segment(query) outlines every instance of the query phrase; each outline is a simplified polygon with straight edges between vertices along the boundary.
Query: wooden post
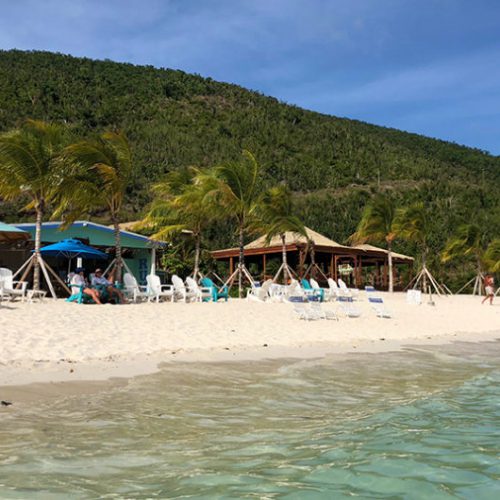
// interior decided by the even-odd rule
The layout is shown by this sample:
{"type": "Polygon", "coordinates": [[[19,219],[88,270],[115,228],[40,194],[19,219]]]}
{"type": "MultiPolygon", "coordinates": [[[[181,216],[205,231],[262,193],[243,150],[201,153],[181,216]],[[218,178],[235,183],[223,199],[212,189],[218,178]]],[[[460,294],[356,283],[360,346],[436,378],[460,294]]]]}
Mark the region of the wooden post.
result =
{"type": "Polygon", "coordinates": [[[263,254],[262,256],[263,274],[263,280],[267,279],[266,278],[266,254],[263,254]]]}
{"type": "Polygon", "coordinates": [[[338,278],[338,257],[336,254],[334,257],[334,271],[333,275],[335,276],[333,278],[336,282],[338,278]]]}
{"type": "Polygon", "coordinates": [[[359,257],[358,262],[358,287],[362,286],[362,259],[363,258],[359,257]]]}
{"type": "Polygon", "coordinates": [[[234,271],[234,258],[232,257],[230,257],[229,262],[229,274],[232,275],[234,271]]]}
{"type": "Polygon", "coordinates": [[[383,283],[384,289],[387,289],[388,285],[388,268],[387,263],[388,262],[384,261],[383,268],[383,283]]]}
{"type": "Polygon", "coordinates": [[[335,255],[331,254],[330,263],[330,267],[329,274],[330,278],[334,278],[334,256],[335,255]]]}

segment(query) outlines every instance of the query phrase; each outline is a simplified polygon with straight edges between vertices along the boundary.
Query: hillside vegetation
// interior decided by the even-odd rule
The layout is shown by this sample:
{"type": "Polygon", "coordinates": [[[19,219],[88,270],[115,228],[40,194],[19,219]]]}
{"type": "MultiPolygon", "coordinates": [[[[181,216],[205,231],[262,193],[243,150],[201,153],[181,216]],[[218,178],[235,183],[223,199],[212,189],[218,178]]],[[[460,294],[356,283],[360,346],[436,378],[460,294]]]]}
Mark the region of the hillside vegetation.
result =
{"type": "MultiPolygon", "coordinates": [[[[377,191],[391,192],[401,207],[417,200],[425,202],[435,217],[430,242],[435,253],[441,250],[447,238],[460,223],[474,221],[484,228],[489,240],[500,234],[500,159],[481,151],[434,139],[347,119],[311,112],[235,85],[223,83],[178,71],[104,61],[98,61],[44,52],[15,51],[0,51],[0,131],[9,130],[27,117],[67,123],[76,136],[89,136],[108,128],[125,130],[133,147],[135,168],[126,208],[126,218],[135,219],[141,215],[150,198],[149,184],[168,172],[186,165],[209,166],[239,158],[243,148],[253,152],[270,181],[286,181],[294,193],[295,202],[305,224],[342,243],[354,231],[364,205],[377,191]]],[[[228,225],[214,229],[209,247],[233,245],[236,237],[228,225]]],[[[13,206],[0,202],[0,219],[13,221],[27,216],[19,212],[20,204],[13,206]]],[[[395,250],[415,253],[410,244],[396,241],[395,250]]],[[[462,266],[457,270],[447,268],[458,281],[464,271],[462,266]]]]}

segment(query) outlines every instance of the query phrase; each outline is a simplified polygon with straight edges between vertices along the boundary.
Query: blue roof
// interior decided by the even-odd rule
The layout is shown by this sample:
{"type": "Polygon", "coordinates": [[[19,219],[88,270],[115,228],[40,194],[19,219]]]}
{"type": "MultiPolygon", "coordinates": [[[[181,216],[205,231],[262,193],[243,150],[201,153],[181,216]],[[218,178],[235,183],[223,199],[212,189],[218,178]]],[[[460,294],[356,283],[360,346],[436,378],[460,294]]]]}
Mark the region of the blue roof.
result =
{"type": "MultiPolygon", "coordinates": [[[[135,239],[150,247],[162,247],[167,245],[167,243],[154,240],[142,235],[128,231],[120,230],[120,234],[129,238],[135,239]]],[[[111,234],[114,234],[114,228],[100,224],[88,221],[76,221],[68,228],[76,228],[80,227],[93,229],[111,234]]],[[[35,231],[36,223],[19,223],[14,226],[24,231],[35,231]]],[[[42,229],[46,228],[49,229],[58,229],[63,224],[60,220],[56,222],[46,222],[42,223],[42,229]]]]}

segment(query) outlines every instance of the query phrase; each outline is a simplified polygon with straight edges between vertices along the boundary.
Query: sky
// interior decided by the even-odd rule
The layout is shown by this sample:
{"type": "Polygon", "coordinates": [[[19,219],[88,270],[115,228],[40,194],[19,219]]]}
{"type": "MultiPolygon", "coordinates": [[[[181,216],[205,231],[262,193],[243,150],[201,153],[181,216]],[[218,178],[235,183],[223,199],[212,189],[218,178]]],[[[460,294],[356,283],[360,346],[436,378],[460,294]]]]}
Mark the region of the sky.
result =
{"type": "Polygon", "coordinates": [[[0,0],[0,49],[45,50],[86,57],[177,69],[250,88],[292,104],[323,113],[351,118],[464,144],[500,155],[500,0],[33,0],[0,0]]]}

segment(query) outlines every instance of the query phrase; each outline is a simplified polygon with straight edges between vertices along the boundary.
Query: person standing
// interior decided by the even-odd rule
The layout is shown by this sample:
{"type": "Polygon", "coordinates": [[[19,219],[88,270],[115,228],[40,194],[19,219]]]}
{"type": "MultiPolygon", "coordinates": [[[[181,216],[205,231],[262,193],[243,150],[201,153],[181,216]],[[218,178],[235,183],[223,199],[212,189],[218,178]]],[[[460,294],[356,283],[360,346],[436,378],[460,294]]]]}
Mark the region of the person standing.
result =
{"type": "Polygon", "coordinates": [[[490,303],[491,306],[493,301],[495,291],[494,290],[494,280],[493,276],[489,275],[486,275],[484,279],[485,294],[485,298],[483,299],[482,304],[489,299],[490,303]]]}

